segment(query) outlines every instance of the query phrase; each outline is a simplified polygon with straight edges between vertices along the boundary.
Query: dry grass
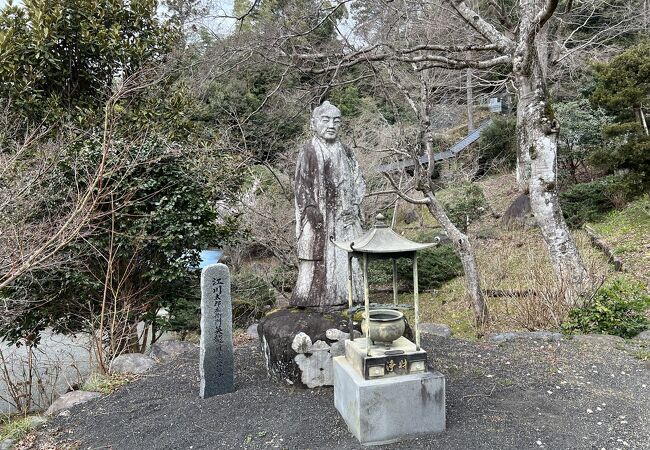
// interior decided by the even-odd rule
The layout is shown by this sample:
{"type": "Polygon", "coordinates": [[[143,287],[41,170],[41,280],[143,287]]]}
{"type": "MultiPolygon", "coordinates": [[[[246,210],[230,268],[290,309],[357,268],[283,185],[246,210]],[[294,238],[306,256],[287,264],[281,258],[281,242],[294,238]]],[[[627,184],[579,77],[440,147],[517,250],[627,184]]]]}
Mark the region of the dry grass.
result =
{"type": "Polygon", "coordinates": [[[645,282],[650,288],[650,195],[646,195],[631,203],[623,210],[611,212],[599,222],[590,225],[611,247],[614,254],[621,259],[626,270],[645,282]]]}
{"type": "MultiPolygon", "coordinates": [[[[482,283],[488,304],[492,320],[486,331],[557,329],[565,319],[566,314],[573,304],[573,299],[567,295],[567,288],[554,278],[546,247],[538,229],[523,229],[507,230],[501,227],[497,219],[486,215],[481,221],[470,225],[468,233],[474,245],[482,283]]],[[[466,295],[464,277],[459,277],[444,284],[435,294],[422,293],[421,320],[425,322],[439,322],[449,324],[456,334],[465,337],[476,336],[476,331],[473,325],[473,315],[466,295]]],[[[498,215],[502,214],[517,194],[514,175],[508,174],[489,178],[480,183],[493,211],[498,215]]],[[[610,270],[605,257],[598,251],[592,248],[585,233],[577,230],[574,234],[577,245],[594,280],[598,281],[608,276],[610,270]]]]}
{"type": "MultiPolygon", "coordinates": [[[[483,332],[495,332],[517,330],[539,330],[558,329],[573,305],[573,299],[567,295],[567,286],[560,284],[554,277],[541,238],[530,230],[504,232],[500,239],[492,239],[488,242],[474,240],[482,283],[492,321],[483,332]]],[[[473,323],[474,319],[469,300],[466,294],[464,277],[457,277],[433,292],[421,293],[421,322],[447,323],[454,331],[454,335],[466,338],[475,338],[477,333],[473,323]]],[[[591,268],[595,279],[601,280],[609,271],[605,258],[592,250],[583,234],[578,234],[577,238],[581,251],[591,268]]],[[[410,294],[405,294],[402,303],[411,302],[410,294]]]]}
{"type": "Polygon", "coordinates": [[[138,378],[137,375],[131,374],[107,374],[93,373],[83,385],[82,384],[81,390],[88,391],[97,392],[108,395],[114,392],[124,385],[133,381],[138,378]]]}

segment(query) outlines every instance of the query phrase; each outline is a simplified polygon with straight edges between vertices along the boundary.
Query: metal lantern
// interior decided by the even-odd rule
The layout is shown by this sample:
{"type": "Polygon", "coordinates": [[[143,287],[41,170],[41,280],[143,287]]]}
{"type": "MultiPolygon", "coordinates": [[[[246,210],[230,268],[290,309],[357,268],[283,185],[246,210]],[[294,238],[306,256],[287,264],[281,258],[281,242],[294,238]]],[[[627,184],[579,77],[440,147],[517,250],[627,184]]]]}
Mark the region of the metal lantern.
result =
{"type": "MultiPolygon", "coordinates": [[[[368,259],[391,259],[393,264],[393,299],[394,305],[398,305],[397,272],[396,259],[401,258],[409,258],[413,261],[414,309],[414,321],[416,350],[420,351],[419,310],[418,273],[417,264],[417,251],[434,246],[438,243],[417,243],[403,237],[393,231],[384,221],[383,215],[379,214],[375,225],[366,233],[353,241],[348,242],[332,241],[337,247],[348,252],[348,295],[350,330],[352,330],[353,302],[352,258],[360,259],[362,263],[365,318],[366,355],[370,355],[371,341],[371,317],[368,282],[368,259]]],[[[350,339],[354,339],[352,331],[350,339]]]]}
{"type": "Polygon", "coordinates": [[[422,244],[411,241],[397,234],[386,225],[380,214],[374,227],[362,236],[351,242],[332,242],[348,253],[348,278],[350,337],[344,341],[345,354],[333,357],[334,404],[351,431],[363,445],[384,444],[424,433],[445,431],[445,380],[443,374],[429,368],[427,352],[420,348],[417,251],[433,246],[438,242],[422,244]],[[415,343],[403,336],[405,325],[404,314],[398,310],[411,305],[397,305],[397,273],[395,260],[402,257],[410,258],[413,262],[414,305],[415,317],[415,343]],[[370,305],[368,283],[368,259],[393,259],[393,305],[370,305]],[[365,336],[355,340],[351,322],[354,311],[361,308],[353,305],[353,286],[352,261],[355,257],[362,261],[365,319],[361,326],[365,336]]]}

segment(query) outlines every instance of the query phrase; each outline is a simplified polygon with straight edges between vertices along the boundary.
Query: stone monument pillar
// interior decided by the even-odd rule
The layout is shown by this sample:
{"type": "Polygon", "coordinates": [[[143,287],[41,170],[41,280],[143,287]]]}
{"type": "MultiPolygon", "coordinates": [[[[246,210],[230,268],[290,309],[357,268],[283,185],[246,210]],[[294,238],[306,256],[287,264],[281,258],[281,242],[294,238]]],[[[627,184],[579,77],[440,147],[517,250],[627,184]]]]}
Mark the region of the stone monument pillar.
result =
{"type": "MultiPolygon", "coordinates": [[[[298,157],[295,178],[296,229],[299,266],[298,278],[290,302],[291,306],[318,307],[347,304],[347,254],[333,245],[329,237],[344,242],[362,234],[360,205],[365,193],[365,183],[358,163],[351,149],[339,142],[338,132],[341,122],[341,111],[327,101],[314,110],[311,118],[312,139],[303,146],[298,157]]],[[[355,286],[356,301],[360,300],[361,284],[355,286]]],[[[360,283],[360,277],[353,276],[354,283],[360,283]]]]}
{"type": "Polygon", "coordinates": [[[232,331],[232,312],[229,269],[226,265],[218,263],[210,265],[203,269],[201,276],[201,308],[200,365],[200,397],[205,398],[234,391],[234,361],[232,331]]]}

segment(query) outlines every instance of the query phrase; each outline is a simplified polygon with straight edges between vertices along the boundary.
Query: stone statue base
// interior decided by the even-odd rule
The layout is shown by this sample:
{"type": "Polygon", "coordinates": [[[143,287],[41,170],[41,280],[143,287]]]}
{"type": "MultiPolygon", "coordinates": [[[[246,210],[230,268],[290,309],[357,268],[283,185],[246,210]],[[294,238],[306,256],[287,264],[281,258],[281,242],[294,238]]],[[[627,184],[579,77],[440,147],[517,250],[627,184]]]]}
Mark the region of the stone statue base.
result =
{"type": "Polygon", "coordinates": [[[335,406],[345,421],[350,431],[362,444],[371,445],[385,444],[413,438],[419,435],[443,432],[446,428],[445,395],[445,377],[438,372],[429,372],[370,380],[366,380],[356,371],[343,355],[333,359],[334,379],[334,398],[335,406]]]}
{"type": "Polygon", "coordinates": [[[292,385],[309,388],[333,385],[332,357],[345,354],[345,340],[349,338],[347,320],[340,311],[318,311],[311,309],[288,308],[278,310],[264,317],[260,322],[257,329],[268,373],[275,380],[292,385]]]}

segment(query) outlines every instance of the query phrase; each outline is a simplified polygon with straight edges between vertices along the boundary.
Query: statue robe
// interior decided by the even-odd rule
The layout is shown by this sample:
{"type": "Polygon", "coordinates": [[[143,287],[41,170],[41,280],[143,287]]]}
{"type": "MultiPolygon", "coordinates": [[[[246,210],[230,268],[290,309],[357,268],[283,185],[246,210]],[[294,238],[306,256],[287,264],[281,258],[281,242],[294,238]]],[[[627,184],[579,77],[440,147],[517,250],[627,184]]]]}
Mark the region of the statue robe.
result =
{"type": "MultiPolygon", "coordinates": [[[[348,299],[347,284],[348,276],[347,253],[330,243],[330,237],[339,241],[350,241],[362,234],[360,205],[365,193],[365,184],[358,163],[351,150],[338,142],[331,145],[324,144],[315,137],[305,144],[300,152],[297,163],[295,178],[295,194],[297,250],[299,262],[298,278],[290,303],[295,306],[326,306],[347,304],[348,299]]],[[[355,260],[353,277],[355,302],[362,298],[360,273],[355,260]]]]}

